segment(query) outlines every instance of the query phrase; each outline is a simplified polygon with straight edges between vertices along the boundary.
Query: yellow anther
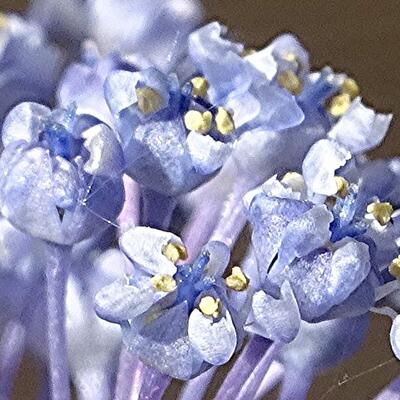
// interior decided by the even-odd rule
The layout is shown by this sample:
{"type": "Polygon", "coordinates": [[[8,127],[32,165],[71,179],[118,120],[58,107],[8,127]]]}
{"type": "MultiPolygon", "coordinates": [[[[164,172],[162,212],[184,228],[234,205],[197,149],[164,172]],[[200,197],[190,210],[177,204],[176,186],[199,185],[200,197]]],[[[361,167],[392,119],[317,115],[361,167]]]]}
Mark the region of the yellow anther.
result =
{"type": "Polygon", "coordinates": [[[204,296],[200,301],[198,306],[200,310],[204,315],[209,316],[216,318],[219,316],[220,312],[220,300],[215,298],[211,296],[204,296]]]}
{"type": "Polygon", "coordinates": [[[249,284],[249,280],[245,275],[241,269],[240,267],[236,266],[232,268],[232,270],[231,275],[226,278],[225,280],[226,286],[235,291],[243,291],[247,289],[249,284]]]}
{"type": "Polygon", "coordinates": [[[282,59],[289,62],[294,63],[298,63],[298,58],[296,54],[292,52],[285,52],[280,55],[281,59],[282,59]]]}
{"type": "Polygon", "coordinates": [[[347,180],[340,176],[335,176],[335,180],[337,188],[337,195],[340,197],[345,198],[348,193],[349,186],[349,182],[347,180]]]}
{"type": "Polygon", "coordinates": [[[192,91],[193,95],[201,97],[206,97],[209,86],[208,81],[203,77],[198,76],[200,77],[194,77],[191,81],[191,82],[193,89],[192,91]]]}
{"type": "Polygon", "coordinates": [[[8,16],[5,14],[0,12],[0,29],[6,28],[8,26],[9,20],[8,16]]]}
{"type": "Polygon", "coordinates": [[[400,256],[398,256],[390,264],[388,269],[390,274],[394,277],[398,279],[400,279],[400,256]]]}
{"type": "Polygon", "coordinates": [[[211,112],[207,111],[203,113],[195,110],[189,110],[184,117],[184,122],[187,129],[191,131],[195,131],[199,133],[204,134],[208,133],[211,128],[212,120],[212,116],[211,112]]]}
{"type": "Polygon", "coordinates": [[[381,202],[374,202],[376,203],[372,203],[367,206],[367,212],[373,216],[381,225],[386,225],[390,220],[394,210],[391,204],[387,202],[379,203],[381,202]]]}
{"type": "Polygon", "coordinates": [[[164,292],[168,293],[174,291],[176,288],[176,282],[172,276],[167,274],[160,274],[153,276],[151,279],[152,286],[158,291],[164,292]]]}
{"type": "Polygon", "coordinates": [[[217,127],[217,129],[221,134],[226,135],[230,134],[235,128],[234,122],[232,116],[226,109],[222,107],[218,107],[218,111],[216,117],[215,115],[215,120],[217,127]]]}
{"type": "Polygon", "coordinates": [[[297,75],[291,70],[285,70],[278,75],[277,80],[280,86],[286,89],[291,93],[294,95],[298,95],[302,90],[303,86],[301,81],[297,75]]]}
{"type": "Polygon", "coordinates": [[[351,96],[347,93],[343,93],[333,97],[328,103],[327,106],[327,110],[333,117],[337,118],[343,116],[349,108],[351,104],[351,96]]]}
{"type": "Polygon", "coordinates": [[[348,94],[353,101],[360,93],[360,89],[357,83],[354,79],[350,78],[346,78],[342,84],[341,88],[341,92],[345,94],[348,94]]]}
{"type": "Polygon", "coordinates": [[[148,114],[153,113],[160,110],[162,103],[162,99],[159,93],[155,90],[149,87],[142,87],[136,89],[137,101],[137,106],[140,111],[144,114],[148,114]]]}
{"type": "Polygon", "coordinates": [[[169,260],[175,264],[178,260],[184,260],[188,257],[186,247],[180,244],[176,243],[167,243],[162,250],[162,254],[169,260]]]}
{"type": "Polygon", "coordinates": [[[289,172],[285,174],[281,180],[282,184],[283,183],[292,189],[292,190],[300,192],[303,190],[305,183],[303,176],[299,173],[295,172],[289,172]]]}

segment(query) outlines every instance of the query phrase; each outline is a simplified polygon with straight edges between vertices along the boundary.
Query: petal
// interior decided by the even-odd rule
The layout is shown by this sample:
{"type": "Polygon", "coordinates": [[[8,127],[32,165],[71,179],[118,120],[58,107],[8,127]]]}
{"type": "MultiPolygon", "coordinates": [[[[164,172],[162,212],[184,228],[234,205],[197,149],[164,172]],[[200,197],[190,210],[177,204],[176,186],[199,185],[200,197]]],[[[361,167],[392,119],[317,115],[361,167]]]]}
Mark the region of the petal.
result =
{"type": "Polygon", "coordinates": [[[304,160],[302,169],[304,178],[309,189],[316,193],[326,195],[334,195],[337,191],[337,187],[335,179],[335,171],[346,164],[346,163],[351,157],[351,153],[334,141],[323,139],[314,144],[310,149],[304,160]]]}
{"type": "Polygon", "coordinates": [[[206,268],[206,275],[216,277],[222,276],[230,260],[231,253],[229,247],[225,243],[217,241],[210,241],[203,247],[202,252],[205,251],[209,253],[209,261],[206,268]]]}
{"type": "Polygon", "coordinates": [[[114,132],[110,128],[103,124],[99,124],[81,133],[84,140],[85,138],[84,146],[89,152],[90,156],[89,160],[85,163],[84,168],[85,171],[93,176],[100,175],[107,177],[121,176],[124,168],[124,159],[123,152],[114,132]]]}
{"type": "Polygon", "coordinates": [[[195,169],[199,171],[201,174],[206,175],[213,173],[221,168],[231,153],[231,147],[229,144],[216,141],[209,135],[202,135],[195,132],[190,132],[187,138],[187,146],[195,169]]]}
{"type": "Polygon", "coordinates": [[[246,330],[257,334],[274,341],[281,341],[287,343],[291,342],[297,335],[300,328],[301,317],[295,296],[289,282],[285,281],[282,285],[281,290],[281,299],[276,299],[262,291],[259,291],[254,294],[252,301],[252,314],[253,320],[246,324],[246,330]]]}
{"type": "Polygon", "coordinates": [[[226,315],[216,322],[213,322],[212,318],[204,316],[198,309],[194,309],[189,317],[188,326],[188,333],[191,345],[198,351],[205,361],[213,365],[222,365],[229,361],[235,351],[237,340],[236,332],[230,315],[228,311],[226,311],[226,315]]]}
{"type": "Polygon", "coordinates": [[[277,262],[270,273],[275,273],[291,263],[295,258],[299,258],[305,256],[312,251],[326,244],[329,240],[331,235],[330,228],[330,224],[333,220],[332,214],[325,205],[316,205],[308,211],[289,223],[282,239],[277,262]]]}
{"type": "Polygon", "coordinates": [[[176,266],[162,254],[164,247],[171,242],[183,246],[181,239],[174,234],[146,227],[136,227],[130,229],[121,236],[119,242],[121,250],[136,264],[144,271],[153,275],[160,274],[168,274],[172,276],[176,273],[176,266]]]}
{"type": "Polygon", "coordinates": [[[43,120],[50,115],[51,112],[49,108],[37,103],[29,102],[25,102],[18,105],[11,110],[4,121],[2,133],[2,137],[3,145],[5,146],[14,141],[23,140],[29,143],[37,142],[39,138],[39,135],[43,128],[43,120]]]}
{"type": "Polygon", "coordinates": [[[95,301],[95,308],[96,312],[101,318],[111,322],[120,322],[133,319],[147,311],[153,305],[169,293],[159,292],[154,289],[151,283],[150,276],[136,273],[128,282],[126,278],[118,280],[103,288],[96,294],[95,301]]]}
{"type": "Polygon", "coordinates": [[[400,316],[398,315],[393,321],[392,326],[390,332],[390,341],[392,349],[393,352],[396,357],[396,358],[400,360],[400,316]]]}
{"type": "Polygon", "coordinates": [[[303,258],[296,260],[289,266],[284,269],[280,276],[274,276],[275,283],[278,280],[283,282],[286,279],[290,281],[298,303],[302,317],[305,321],[311,321],[327,312],[330,308],[343,302],[355,291],[368,275],[370,271],[369,250],[367,245],[352,239],[348,239],[342,243],[338,242],[340,247],[334,252],[320,250],[314,252],[303,258]]]}
{"type": "Polygon", "coordinates": [[[163,312],[155,319],[150,312],[146,321],[133,321],[131,327],[123,328],[123,339],[129,350],[138,356],[144,363],[149,365],[158,370],[162,373],[178,379],[185,380],[190,378],[199,371],[202,363],[202,359],[192,347],[187,333],[188,315],[188,308],[186,302],[184,302],[163,312]]]}
{"type": "Polygon", "coordinates": [[[356,98],[353,102],[350,108],[330,131],[328,134],[328,138],[335,140],[349,150],[353,154],[357,154],[371,149],[379,145],[384,138],[388,129],[392,118],[392,114],[378,114],[372,109],[362,104],[360,98],[356,98]]]}
{"type": "Polygon", "coordinates": [[[278,251],[286,228],[290,221],[294,220],[300,215],[310,209],[311,205],[307,202],[289,199],[270,198],[264,195],[258,195],[252,202],[250,210],[250,222],[253,227],[252,242],[259,265],[259,269],[262,276],[268,272],[271,263],[278,251]]]}

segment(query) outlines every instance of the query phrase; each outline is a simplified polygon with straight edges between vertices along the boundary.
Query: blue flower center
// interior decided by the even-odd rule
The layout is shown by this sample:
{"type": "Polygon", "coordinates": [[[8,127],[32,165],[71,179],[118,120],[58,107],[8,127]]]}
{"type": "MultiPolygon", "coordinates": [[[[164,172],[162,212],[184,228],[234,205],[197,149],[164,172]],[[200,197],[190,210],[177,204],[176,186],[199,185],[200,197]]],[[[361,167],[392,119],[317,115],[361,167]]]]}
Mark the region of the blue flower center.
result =
{"type": "Polygon", "coordinates": [[[205,251],[191,264],[186,264],[178,266],[178,270],[174,277],[178,286],[178,292],[176,302],[178,304],[184,301],[187,301],[190,310],[193,309],[196,298],[204,291],[211,289],[215,281],[204,275],[204,271],[210,260],[210,254],[205,251]]]}

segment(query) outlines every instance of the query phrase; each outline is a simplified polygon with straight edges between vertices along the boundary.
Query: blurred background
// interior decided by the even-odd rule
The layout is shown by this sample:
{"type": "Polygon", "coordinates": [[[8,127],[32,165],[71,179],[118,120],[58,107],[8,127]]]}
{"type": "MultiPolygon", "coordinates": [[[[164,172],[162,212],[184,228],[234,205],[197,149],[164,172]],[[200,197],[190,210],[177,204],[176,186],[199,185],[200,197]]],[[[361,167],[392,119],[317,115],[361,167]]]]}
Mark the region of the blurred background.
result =
{"type": "MultiPolygon", "coordinates": [[[[279,33],[287,31],[295,33],[309,50],[312,56],[312,64],[316,67],[331,65],[336,71],[345,71],[357,80],[361,88],[362,95],[365,101],[380,111],[390,111],[394,113],[394,122],[383,146],[374,152],[373,156],[386,157],[398,155],[400,148],[398,132],[400,125],[400,75],[399,71],[400,57],[400,0],[387,0],[379,2],[374,0],[308,0],[298,1],[276,0],[203,0],[207,20],[218,19],[228,26],[238,40],[243,41],[249,47],[261,47],[279,33]]],[[[390,351],[388,333],[391,325],[388,318],[373,316],[370,332],[362,350],[346,363],[330,371],[319,378],[312,387],[309,398],[313,400],[329,400],[340,399],[362,400],[371,399],[394,377],[400,374],[400,366],[390,351]]],[[[13,400],[28,400],[36,398],[39,382],[37,375],[39,368],[28,355],[21,371],[13,400]]],[[[28,1],[18,0],[0,0],[0,10],[5,11],[22,11],[27,7],[28,1]]],[[[213,398],[218,382],[214,382],[207,395],[209,399],[213,398]]],[[[171,399],[177,398],[171,389],[166,396],[171,399]]],[[[274,393],[268,399],[276,398],[274,393]]]]}

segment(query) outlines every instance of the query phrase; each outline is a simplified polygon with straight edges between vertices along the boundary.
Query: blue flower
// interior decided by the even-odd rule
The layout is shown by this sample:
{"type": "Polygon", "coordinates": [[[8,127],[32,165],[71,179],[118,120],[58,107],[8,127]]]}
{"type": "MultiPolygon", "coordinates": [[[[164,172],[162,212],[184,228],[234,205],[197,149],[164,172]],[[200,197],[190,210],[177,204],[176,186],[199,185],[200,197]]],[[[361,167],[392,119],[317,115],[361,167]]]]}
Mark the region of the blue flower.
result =
{"type": "Polygon", "coordinates": [[[121,249],[132,262],[132,269],[126,277],[102,289],[96,296],[96,312],[104,319],[121,324],[125,345],[146,363],[166,374],[179,379],[188,379],[197,375],[212,365],[220,365],[226,363],[232,356],[238,345],[239,335],[234,323],[236,312],[230,305],[227,293],[230,283],[225,284],[222,275],[229,261],[230,253],[227,247],[219,242],[209,242],[202,250],[198,258],[191,264],[174,265],[176,262],[186,257],[185,249],[180,239],[173,234],[144,227],[136,227],[123,234],[120,240],[121,249]]]}
{"type": "Polygon", "coordinates": [[[0,61],[0,72],[1,82],[0,87],[3,94],[0,103],[0,123],[2,123],[7,112],[14,106],[22,101],[39,101],[48,103],[52,100],[59,75],[61,71],[61,54],[57,49],[47,43],[45,35],[37,25],[26,21],[15,15],[2,15],[0,17],[0,29],[2,33],[0,43],[1,50],[0,61]]]}
{"type": "Polygon", "coordinates": [[[368,311],[375,301],[375,291],[384,281],[382,271],[396,250],[397,228],[395,222],[387,225],[388,203],[373,203],[362,210],[357,204],[357,187],[353,185],[340,188],[337,182],[346,183],[336,176],[336,197],[325,205],[325,197],[315,197],[307,188],[301,175],[292,173],[287,175],[280,183],[274,176],[262,186],[246,195],[245,202],[253,228],[252,239],[259,275],[259,289],[253,296],[252,307],[246,326],[247,330],[274,340],[289,342],[295,338],[300,327],[300,320],[316,322],[328,319],[360,315],[368,311]]]}
{"type": "Polygon", "coordinates": [[[0,159],[2,171],[0,195],[1,212],[11,222],[20,229],[34,236],[60,244],[73,244],[108,226],[107,221],[113,221],[117,216],[122,206],[124,196],[121,176],[124,164],[122,151],[114,133],[105,125],[90,117],[77,118],[74,105],[67,109],[57,109],[53,111],[44,106],[34,103],[21,103],[9,113],[4,123],[2,139],[5,149],[0,159]]]}

